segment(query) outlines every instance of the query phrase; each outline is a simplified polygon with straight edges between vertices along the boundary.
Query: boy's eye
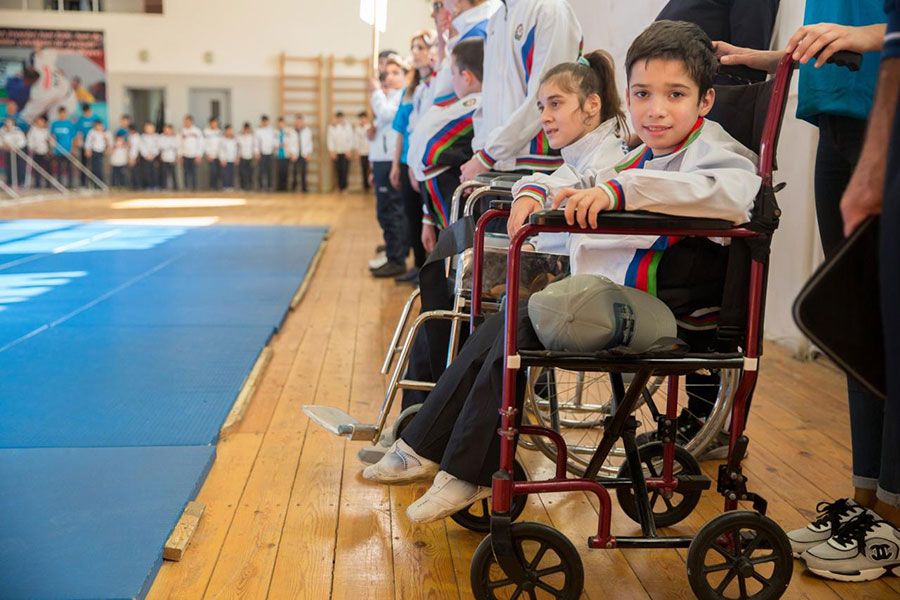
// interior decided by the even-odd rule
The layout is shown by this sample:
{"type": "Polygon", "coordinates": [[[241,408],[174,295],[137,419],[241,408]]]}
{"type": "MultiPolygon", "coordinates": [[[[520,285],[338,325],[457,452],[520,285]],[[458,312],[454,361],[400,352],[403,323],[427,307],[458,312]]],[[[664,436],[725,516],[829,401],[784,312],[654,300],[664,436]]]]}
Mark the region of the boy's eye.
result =
{"type": "Polygon", "coordinates": [[[680,98],[686,95],[684,93],[679,91],[676,91],[671,93],[671,95],[676,98],[680,98]]]}

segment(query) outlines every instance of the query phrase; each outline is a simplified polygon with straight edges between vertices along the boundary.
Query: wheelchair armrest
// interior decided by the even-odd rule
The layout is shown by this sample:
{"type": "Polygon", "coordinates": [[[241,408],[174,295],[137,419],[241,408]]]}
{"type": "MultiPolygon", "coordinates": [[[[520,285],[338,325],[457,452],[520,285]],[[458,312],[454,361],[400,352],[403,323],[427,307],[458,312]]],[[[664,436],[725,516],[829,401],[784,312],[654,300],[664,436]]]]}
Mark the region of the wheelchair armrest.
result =
{"type": "MultiPolygon", "coordinates": [[[[598,217],[598,225],[603,227],[616,228],[647,228],[664,229],[669,228],[705,230],[730,230],[736,227],[730,222],[725,220],[706,218],[682,217],[642,211],[630,211],[625,212],[601,213],[598,217]]],[[[533,225],[560,227],[567,227],[563,210],[547,210],[533,213],[529,219],[529,223],[533,225]]]]}
{"type": "Polygon", "coordinates": [[[513,201],[510,199],[505,199],[503,200],[495,200],[491,201],[490,206],[491,209],[505,211],[507,212],[511,210],[511,208],[513,201]]]}
{"type": "Polygon", "coordinates": [[[505,172],[497,172],[489,171],[475,176],[474,180],[484,185],[491,185],[495,179],[506,179],[511,177],[515,180],[523,176],[520,174],[505,172]]]}

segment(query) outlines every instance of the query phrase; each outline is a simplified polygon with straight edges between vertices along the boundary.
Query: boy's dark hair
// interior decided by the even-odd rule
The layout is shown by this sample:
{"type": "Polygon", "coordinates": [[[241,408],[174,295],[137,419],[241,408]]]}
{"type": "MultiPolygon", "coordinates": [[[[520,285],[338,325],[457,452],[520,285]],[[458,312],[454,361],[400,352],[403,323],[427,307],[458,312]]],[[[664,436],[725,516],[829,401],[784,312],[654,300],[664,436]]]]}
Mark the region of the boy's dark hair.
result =
{"type": "Polygon", "coordinates": [[[61,114],[67,112],[67,110],[65,107],[61,106],[60,106],[57,111],[58,114],[61,114]]]}
{"type": "Polygon", "coordinates": [[[482,39],[477,37],[463,40],[457,43],[452,52],[453,58],[459,71],[469,71],[481,83],[483,76],[484,48],[484,43],[482,39]]]}
{"type": "Polygon", "coordinates": [[[184,118],[187,119],[191,119],[189,120],[193,121],[193,116],[190,114],[186,114],[184,118]]]}
{"type": "Polygon", "coordinates": [[[578,62],[562,63],[547,71],[541,81],[541,86],[550,81],[566,92],[577,94],[581,108],[590,95],[597,94],[601,100],[600,122],[613,118],[617,119],[618,133],[623,134],[627,132],[627,121],[621,107],[621,100],[618,93],[615,78],[614,58],[604,50],[597,50],[587,54],[578,62]]]}
{"type": "Polygon", "coordinates": [[[211,124],[214,122],[217,122],[218,124],[218,117],[217,117],[214,116],[209,118],[208,123],[211,124]]]}
{"type": "Polygon", "coordinates": [[[242,127],[245,128],[252,128],[250,122],[245,121],[242,127]]]}
{"type": "Polygon", "coordinates": [[[269,119],[269,118],[266,114],[262,114],[260,118],[261,121],[268,121],[269,119]]]}
{"type": "Polygon", "coordinates": [[[345,116],[343,112],[344,111],[338,111],[335,113],[335,117],[339,118],[343,118],[345,116]]]}
{"type": "Polygon", "coordinates": [[[95,118],[92,123],[94,125],[101,124],[101,125],[103,124],[102,119],[98,118],[95,118]]]}
{"type": "Polygon", "coordinates": [[[398,54],[397,53],[397,52],[393,50],[387,49],[388,50],[383,50],[379,52],[378,57],[378,59],[384,59],[392,55],[398,54]]]}
{"type": "Polygon", "coordinates": [[[366,111],[360,111],[357,115],[358,118],[367,117],[368,117],[368,112],[366,111]]]}
{"type": "Polygon", "coordinates": [[[82,111],[83,112],[85,112],[92,111],[92,107],[90,103],[84,103],[81,105],[82,111]]]}
{"type": "Polygon", "coordinates": [[[691,79],[698,85],[701,99],[712,86],[718,67],[715,51],[709,38],[703,30],[695,24],[683,21],[660,20],[652,24],[639,35],[630,46],[626,56],[626,73],[629,81],[633,65],[638,61],[648,61],[652,59],[663,59],[678,60],[682,62],[691,79]]]}

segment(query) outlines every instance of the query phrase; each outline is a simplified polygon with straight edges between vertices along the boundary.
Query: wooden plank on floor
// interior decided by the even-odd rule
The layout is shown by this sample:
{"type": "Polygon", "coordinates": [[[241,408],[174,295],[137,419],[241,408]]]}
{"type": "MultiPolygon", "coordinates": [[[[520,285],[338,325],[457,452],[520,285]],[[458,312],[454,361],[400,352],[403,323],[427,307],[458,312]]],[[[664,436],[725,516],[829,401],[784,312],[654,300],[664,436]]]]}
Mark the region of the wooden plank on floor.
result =
{"type": "Polygon", "coordinates": [[[163,556],[164,560],[175,561],[181,560],[199,524],[205,508],[204,504],[194,501],[190,501],[187,505],[184,510],[181,517],[164,545],[163,552],[163,556]]]}

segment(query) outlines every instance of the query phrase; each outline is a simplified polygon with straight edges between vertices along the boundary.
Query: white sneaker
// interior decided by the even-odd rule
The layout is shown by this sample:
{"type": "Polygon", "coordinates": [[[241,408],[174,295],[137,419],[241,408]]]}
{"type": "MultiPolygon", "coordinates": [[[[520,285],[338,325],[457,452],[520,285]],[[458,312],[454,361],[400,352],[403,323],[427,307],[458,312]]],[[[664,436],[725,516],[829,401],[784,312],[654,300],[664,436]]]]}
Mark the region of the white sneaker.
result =
{"type": "Polygon", "coordinates": [[[492,488],[480,486],[461,480],[444,471],[439,471],[435,477],[433,485],[422,497],[408,507],[406,511],[407,517],[415,523],[425,523],[437,520],[451,515],[482,499],[490,497],[492,488]]]}
{"type": "Polygon", "coordinates": [[[431,479],[439,470],[439,464],[419,456],[402,439],[398,439],[390,448],[379,461],[365,468],[363,472],[363,478],[367,480],[387,484],[399,484],[431,479]]]}
{"type": "Polygon", "coordinates": [[[794,557],[800,557],[802,553],[825,542],[837,533],[840,527],[854,517],[864,512],[864,508],[859,505],[852,499],[842,498],[831,503],[821,502],[816,506],[816,510],[819,514],[818,518],[810,523],[805,527],[790,531],[786,534],[790,542],[794,557]]]}
{"type": "Polygon", "coordinates": [[[802,556],[809,570],[817,575],[834,580],[852,582],[871,581],[891,571],[900,577],[900,532],[890,524],[880,519],[876,513],[867,510],[854,517],[842,526],[837,533],[827,541],[804,552],[802,556]]]}
{"type": "Polygon", "coordinates": [[[368,262],[369,270],[375,270],[386,264],[389,261],[385,252],[380,252],[372,259],[368,262]]]}

